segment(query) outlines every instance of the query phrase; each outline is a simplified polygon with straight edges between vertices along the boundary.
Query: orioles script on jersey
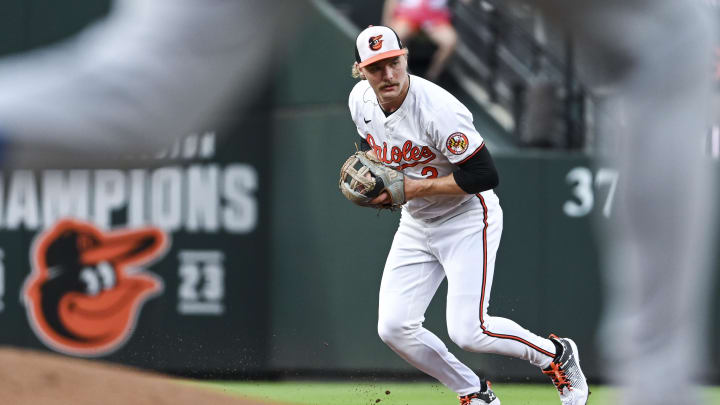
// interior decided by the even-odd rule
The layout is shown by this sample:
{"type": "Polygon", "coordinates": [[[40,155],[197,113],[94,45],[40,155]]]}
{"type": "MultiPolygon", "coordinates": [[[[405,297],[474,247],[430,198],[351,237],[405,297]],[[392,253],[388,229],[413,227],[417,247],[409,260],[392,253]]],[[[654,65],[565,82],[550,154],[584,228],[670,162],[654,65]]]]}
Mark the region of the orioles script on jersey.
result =
{"type": "Polygon", "coordinates": [[[435,154],[429,147],[425,146],[420,147],[416,146],[409,140],[405,141],[402,148],[393,145],[390,149],[390,156],[388,159],[388,145],[384,141],[382,147],[377,144],[371,134],[367,133],[366,139],[369,145],[374,151],[379,160],[387,164],[395,163],[399,165],[397,169],[401,170],[421,164],[425,164],[430,162],[436,158],[435,154]],[[405,164],[399,164],[403,161],[408,162],[405,164]]]}

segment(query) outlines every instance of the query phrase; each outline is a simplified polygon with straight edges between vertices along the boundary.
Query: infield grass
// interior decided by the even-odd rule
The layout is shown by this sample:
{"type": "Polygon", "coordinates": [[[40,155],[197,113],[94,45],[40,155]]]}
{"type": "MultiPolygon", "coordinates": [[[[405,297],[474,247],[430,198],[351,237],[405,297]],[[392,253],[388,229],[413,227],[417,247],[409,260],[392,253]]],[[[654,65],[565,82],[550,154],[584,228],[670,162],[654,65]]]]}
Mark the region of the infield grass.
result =
{"type": "MultiPolygon", "coordinates": [[[[457,405],[456,395],[441,385],[430,383],[336,382],[297,381],[287,382],[225,382],[205,382],[201,384],[226,393],[279,404],[298,405],[457,405]]],[[[558,405],[560,402],[556,392],[550,384],[511,384],[495,383],[492,387],[504,405],[558,405]]],[[[592,393],[588,405],[613,405],[613,390],[605,386],[591,386],[592,393]]],[[[711,404],[720,404],[720,387],[705,388],[706,400],[702,403],[711,404]]]]}

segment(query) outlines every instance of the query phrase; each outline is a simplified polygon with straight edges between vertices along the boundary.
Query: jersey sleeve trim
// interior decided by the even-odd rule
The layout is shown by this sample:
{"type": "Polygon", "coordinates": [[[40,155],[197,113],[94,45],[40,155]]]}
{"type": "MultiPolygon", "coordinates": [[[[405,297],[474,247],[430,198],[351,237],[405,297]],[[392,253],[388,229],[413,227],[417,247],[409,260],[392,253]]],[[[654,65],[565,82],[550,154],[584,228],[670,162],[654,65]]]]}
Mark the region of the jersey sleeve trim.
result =
{"type": "Polygon", "coordinates": [[[454,163],[456,165],[460,165],[464,163],[470,159],[478,153],[485,145],[484,141],[472,154],[468,156],[460,162],[454,163]]]}

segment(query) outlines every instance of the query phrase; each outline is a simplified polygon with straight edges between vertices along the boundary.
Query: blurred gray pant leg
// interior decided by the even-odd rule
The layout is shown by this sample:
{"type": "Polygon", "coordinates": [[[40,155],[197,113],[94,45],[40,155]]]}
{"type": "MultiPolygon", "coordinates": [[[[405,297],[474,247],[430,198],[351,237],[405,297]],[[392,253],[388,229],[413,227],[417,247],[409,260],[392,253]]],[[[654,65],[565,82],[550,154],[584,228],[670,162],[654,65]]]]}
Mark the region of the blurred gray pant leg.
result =
{"type": "Polygon", "coordinates": [[[575,39],[584,81],[603,97],[608,107],[599,126],[609,131],[597,137],[614,136],[619,149],[597,163],[619,168],[620,180],[613,218],[598,225],[604,240],[603,270],[606,283],[606,305],[600,343],[604,358],[605,375],[610,381],[623,387],[619,403],[637,405],[667,403],[699,404],[693,384],[704,367],[701,361],[708,343],[707,328],[711,275],[709,259],[715,221],[712,212],[715,180],[709,163],[703,156],[703,134],[707,131],[710,108],[712,41],[714,33],[708,14],[689,1],[663,0],[621,0],[589,1],[536,0],[536,4],[552,18],[565,24],[575,39]]]}
{"type": "Polygon", "coordinates": [[[8,142],[8,152],[2,157],[4,165],[38,166],[73,165],[79,160],[102,164],[119,155],[152,155],[181,137],[215,122],[220,116],[241,115],[244,107],[253,103],[262,85],[273,79],[269,73],[276,64],[283,62],[282,56],[295,26],[300,24],[307,1],[289,0],[258,1],[250,0],[114,0],[110,14],[66,41],[38,50],[0,59],[0,129],[8,142]]]}

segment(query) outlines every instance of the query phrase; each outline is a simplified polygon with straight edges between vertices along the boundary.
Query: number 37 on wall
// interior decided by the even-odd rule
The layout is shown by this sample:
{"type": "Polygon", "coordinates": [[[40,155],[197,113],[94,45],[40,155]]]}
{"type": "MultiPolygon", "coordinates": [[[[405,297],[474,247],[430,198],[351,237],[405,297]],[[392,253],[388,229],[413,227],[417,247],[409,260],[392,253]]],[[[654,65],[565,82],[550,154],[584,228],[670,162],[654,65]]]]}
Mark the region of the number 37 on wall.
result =
{"type": "Polygon", "coordinates": [[[575,167],[569,171],[565,178],[567,183],[571,188],[572,198],[566,201],[563,205],[563,210],[565,214],[571,217],[582,217],[590,214],[596,204],[596,199],[599,200],[602,193],[606,193],[604,201],[597,201],[598,208],[602,204],[602,212],[605,217],[610,217],[612,210],[612,206],[618,180],[618,174],[616,170],[607,168],[599,168],[594,176],[592,170],[586,167],[575,167]]]}

